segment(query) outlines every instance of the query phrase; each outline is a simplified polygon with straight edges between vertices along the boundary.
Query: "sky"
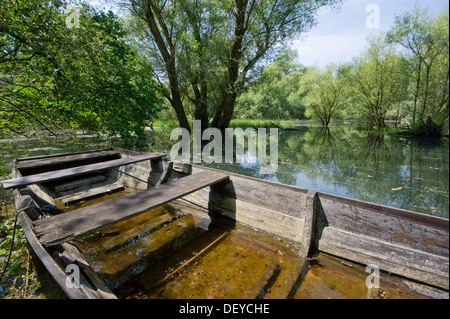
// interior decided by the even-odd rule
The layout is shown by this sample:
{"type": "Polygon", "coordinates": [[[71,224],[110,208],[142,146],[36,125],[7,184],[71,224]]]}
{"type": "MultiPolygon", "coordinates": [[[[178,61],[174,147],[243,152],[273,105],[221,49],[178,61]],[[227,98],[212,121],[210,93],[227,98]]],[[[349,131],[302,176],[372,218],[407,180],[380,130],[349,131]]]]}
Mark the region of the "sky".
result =
{"type": "Polygon", "coordinates": [[[371,32],[376,32],[387,31],[393,24],[396,16],[413,9],[416,3],[423,8],[428,7],[430,13],[437,14],[448,6],[448,0],[347,0],[338,12],[329,8],[323,8],[318,11],[317,18],[318,24],[311,31],[304,34],[304,38],[294,41],[292,48],[297,50],[299,57],[298,62],[306,66],[316,65],[322,67],[331,62],[337,63],[351,61],[352,58],[358,56],[365,48],[367,44],[366,39],[371,32]],[[379,18],[377,22],[377,15],[379,18]]]}
{"type": "MultiPolygon", "coordinates": [[[[393,24],[396,16],[413,9],[416,3],[423,8],[428,7],[431,14],[437,14],[448,7],[448,0],[344,0],[344,3],[338,11],[327,7],[319,9],[317,16],[318,25],[304,35],[302,39],[293,41],[292,48],[297,50],[299,57],[298,62],[306,66],[316,65],[322,67],[332,62],[337,63],[350,61],[364,50],[367,44],[366,38],[370,33],[375,32],[387,31],[393,24]],[[374,18],[379,15],[379,24],[374,18]]],[[[118,1],[104,0],[90,0],[89,4],[102,8],[111,9],[117,13],[119,12],[114,4],[118,1]]]]}

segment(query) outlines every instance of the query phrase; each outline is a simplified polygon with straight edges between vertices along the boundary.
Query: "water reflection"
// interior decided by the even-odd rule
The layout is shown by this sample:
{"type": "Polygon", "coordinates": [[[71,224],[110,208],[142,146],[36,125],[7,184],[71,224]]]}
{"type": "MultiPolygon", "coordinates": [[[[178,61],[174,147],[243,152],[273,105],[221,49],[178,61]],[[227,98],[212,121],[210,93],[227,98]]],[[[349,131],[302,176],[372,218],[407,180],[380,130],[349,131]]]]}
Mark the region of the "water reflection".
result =
{"type": "MultiPolygon", "coordinates": [[[[447,218],[449,217],[449,150],[448,139],[410,139],[387,135],[376,134],[346,126],[336,126],[329,128],[304,126],[294,131],[280,131],[278,146],[278,170],[270,174],[261,174],[259,157],[246,149],[244,159],[251,159],[242,163],[224,164],[212,163],[203,165],[286,184],[394,207],[421,212],[447,218]]],[[[146,141],[133,140],[126,142],[118,140],[103,140],[93,136],[83,136],[75,138],[60,138],[46,137],[31,139],[0,140],[0,174],[2,179],[10,178],[11,162],[14,157],[29,156],[107,147],[111,145],[141,151],[162,151],[168,154],[176,141],[170,140],[170,130],[161,130],[149,133],[146,141]]]]}
{"type": "Polygon", "coordinates": [[[324,128],[320,127],[304,127],[298,131],[279,131],[279,161],[277,173],[267,175],[259,174],[257,165],[213,164],[207,165],[218,168],[286,184],[295,185],[300,187],[404,209],[411,210],[447,218],[449,214],[449,182],[448,139],[425,139],[417,140],[385,135],[343,127],[324,128]]]}

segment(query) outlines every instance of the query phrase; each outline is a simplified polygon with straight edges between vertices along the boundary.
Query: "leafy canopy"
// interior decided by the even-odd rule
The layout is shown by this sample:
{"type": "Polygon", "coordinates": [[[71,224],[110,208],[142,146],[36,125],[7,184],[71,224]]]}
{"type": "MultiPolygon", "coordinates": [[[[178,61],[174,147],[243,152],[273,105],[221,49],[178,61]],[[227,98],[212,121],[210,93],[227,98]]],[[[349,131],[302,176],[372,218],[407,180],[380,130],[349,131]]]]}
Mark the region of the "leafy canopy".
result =
{"type": "Polygon", "coordinates": [[[141,134],[148,121],[152,120],[159,109],[157,95],[159,87],[153,79],[151,69],[124,40],[126,32],[120,21],[113,13],[97,11],[85,4],[78,4],[79,12],[77,24],[74,24],[74,12],[69,10],[65,1],[38,0],[4,0],[0,9],[0,129],[2,133],[15,132],[24,133],[27,127],[45,129],[52,134],[61,129],[76,128],[111,134],[121,134],[124,138],[132,133],[141,134]]]}

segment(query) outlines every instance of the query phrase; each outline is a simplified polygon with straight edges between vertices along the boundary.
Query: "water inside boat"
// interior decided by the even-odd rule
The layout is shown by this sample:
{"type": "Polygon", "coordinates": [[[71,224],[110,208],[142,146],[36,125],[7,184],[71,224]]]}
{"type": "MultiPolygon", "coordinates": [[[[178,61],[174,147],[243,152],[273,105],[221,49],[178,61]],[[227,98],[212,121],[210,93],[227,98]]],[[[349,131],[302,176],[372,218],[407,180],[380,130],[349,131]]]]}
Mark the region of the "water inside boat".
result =
{"type": "MultiPolygon", "coordinates": [[[[112,289],[119,298],[197,298],[201,299],[244,298],[344,299],[387,298],[391,299],[406,298],[428,298],[404,279],[385,273],[381,274],[380,289],[367,289],[366,280],[369,274],[364,266],[322,253],[312,259],[299,258],[298,247],[291,242],[235,222],[225,217],[215,215],[184,200],[180,199],[103,229],[89,233],[77,238],[73,242],[83,253],[91,266],[112,289]]],[[[71,204],[68,208],[61,200],[56,202],[59,207],[69,211],[134,192],[129,187],[117,192],[100,197],[71,204]]]]}

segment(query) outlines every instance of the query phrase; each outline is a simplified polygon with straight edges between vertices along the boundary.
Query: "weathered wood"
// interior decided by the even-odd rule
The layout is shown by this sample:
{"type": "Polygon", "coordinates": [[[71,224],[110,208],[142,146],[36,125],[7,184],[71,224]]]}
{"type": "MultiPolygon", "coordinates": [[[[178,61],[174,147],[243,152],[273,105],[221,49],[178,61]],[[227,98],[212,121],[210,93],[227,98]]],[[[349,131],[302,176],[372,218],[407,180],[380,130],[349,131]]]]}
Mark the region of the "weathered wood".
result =
{"type": "MultiPolygon", "coordinates": [[[[116,148],[112,147],[110,148],[93,150],[89,150],[76,152],[67,153],[59,153],[44,155],[33,156],[29,157],[17,158],[17,162],[32,160],[41,159],[48,158],[46,159],[58,157],[63,157],[69,155],[76,155],[92,153],[96,153],[100,152],[116,150],[116,148]]],[[[116,151],[120,152],[119,149],[116,151]]]]}
{"type": "Polygon", "coordinates": [[[68,296],[73,299],[89,299],[80,289],[67,287],[66,283],[67,275],[60,267],[45,249],[41,244],[37,238],[32,230],[31,226],[31,222],[28,217],[25,213],[20,213],[19,218],[23,231],[26,237],[28,242],[33,250],[55,280],[57,283],[68,296]]]}
{"type": "Polygon", "coordinates": [[[102,249],[108,252],[110,252],[118,249],[119,247],[124,246],[128,243],[135,241],[161,228],[171,222],[183,216],[171,213],[165,213],[149,221],[143,223],[127,231],[111,238],[102,244],[102,249]]]}
{"type": "Polygon", "coordinates": [[[95,175],[97,176],[92,176],[87,178],[79,179],[66,183],[58,185],[57,184],[54,188],[55,193],[59,193],[65,191],[71,190],[76,188],[81,187],[92,184],[106,181],[106,177],[102,175],[95,175]]]}
{"type": "Polygon", "coordinates": [[[238,222],[288,240],[295,242],[300,242],[301,238],[301,229],[303,229],[303,219],[298,218],[285,214],[241,200],[223,196],[214,192],[205,190],[200,191],[182,198],[190,202],[200,206],[207,210],[226,216],[238,222]]]}
{"type": "Polygon", "coordinates": [[[78,163],[86,161],[99,160],[106,157],[113,158],[115,157],[116,159],[120,158],[120,153],[116,151],[100,151],[96,152],[77,154],[71,154],[61,155],[57,157],[47,157],[35,159],[25,159],[18,162],[17,169],[25,169],[32,168],[53,166],[66,164],[71,163],[78,162],[78,163]]]}
{"type": "MultiPolygon", "coordinates": [[[[275,183],[251,177],[240,175],[235,173],[229,172],[231,183],[230,187],[213,190],[217,197],[223,197],[234,198],[241,201],[259,206],[263,208],[302,219],[305,217],[305,211],[301,208],[306,206],[306,195],[308,191],[297,187],[275,183]]],[[[192,165],[192,170],[193,174],[206,170],[217,171],[221,172],[218,170],[192,165]]]]}
{"type": "Polygon", "coordinates": [[[54,204],[54,193],[49,189],[45,186],[41,184],[33,184],[35,185],[30,185],[24,188],[21,188],[20,191],[24,195],[23,190],[28,189],[30,190],[30,193],[33,193],[44,200],[49,203],[54,204]]]}
{"type": "MultiPolygon", "coordinates": [[[[116,180],[119,183],[125,186],[133,189],[142,190],[149,188],[149,185],[154,186],[154,184],[150,183],[149,178],[152,173],[150,169],[141,166],[135,165],[128,165],[115,168],[110,172],[109,177],[116,180]]],[[[151,162],[161,162],[157,160],[151,162]]]]}
{"type": "Polygon", "coordinates": [[[62,244],[63,250],[62,252],[58,252],[58,258],[63,264],[66,268],[70,265],[75,265],[80,269],[79,274],[79,286],[70,289],[77,289],[87,296],[88,299],[118,299],[111,291],[107,286],[90,268],[87,263],[82,256],[75,247],[68,244],[62,244]]]}
{"type": "Polygon", "coordinates": [[[317,205],[318,197],[317,192],[313,191],[308,191],[306,199],[305,220],[303,224],[302,236],[300,250],[300,256],[306,258],[310,256],[313,243],[314,239],[314,234],[315,224],[317,212],[317,205]]]}
{"type": "Polygon", "coordinates": [[[68,240],[82,234],[109,226],[136,215],[196,191],[202,188],[224,181],[228,179],[228,175],[223,173],[205,171],[207,172],[200,173],[166,183],[153,188],[117,198],[102,203],[96,204],[70,212],[56,216],[49,217],[44,220],[39,220],[35,222],[35,231],[43,245],[54,245],[68,240]]]}
{"type": "Polygon", "coordinates": [[[448,290],[449,286],[448,261],[449,252],[448,248],[449,238],[448,226],[449,221],[441,218],[364,202],[343,198],[338,196],[319,193],[320,205],[316,241],[320,251],[325,252],[364,264],[375,264],[381,269],[425,283],[448,290]]]}
{"type": "Polygon", "coordinates": [[[96,272],[95,273],[83,255],[78,249],[77,247],[69,243],[65,243],[61,245],[64,249],[67,254],[70,258],[72,260],[79,266],[81,270],[89,280],[94,286],[96,295],[101,299],[117,299],[116,295],[112,292],[105,282],[103,282],[96,272]]]}
{"type": "Polygon", "coordinates": [[[111,168],[134,163],[142,161],[161,158],[167,155],[155,152],[138,156],[92,164],[71,168],[27,176],[15,179],[6,180],[0,182],[4,189],[16,188],[38,183],[43,183],[90,173],[97,172],[111,168]]]}
{"type": "Polygon", "coordinates": [[[87,191],[65,196],[58,199],[66,206],[69,206],[79,202],[88,200],[103,196],[108,194],[112,194],[121,191],[125,189],[125,187],[121,185],[115,183],[109,185],[98,187],[92,188],[87,191]]]}
{"type": "Polygon", "coordinates": [[[162,173],[160,177],[155,186],[166,183],[171,175],[173,168],[173,163],[171,160],[164,165],[164,168],[162,173]]]}
{"type": "MultiPolygon", "coordinates": [[[[302,190],[295,192],[292,187],[275,183],[272,183],[240,175],[229,173],[230,177],[230,182],[223,187],[211,189],[204,189],[183,198],[195,204],[212,211],[226,216],[236,221],[294,242],[300,242],[302,237],[301,229],[303,229],[306,201],[306,194],[302,190]],[[291,204],[295,206],[287,207],[291,204]]],[[[210,171],[216,172],[217,170],[202,167],[202,168],[193,165],[193,172],[210,171]]]]}
{"type": "MultiPolygon", "coordinates": [[[[313,200],[301,189],[295,189],[267,181],[262,181],[230,173],[230,182],[226,188],[210,191],[205,189],[185,197],[190,201],[205,208],[232,218],[237,221],[286,239],[301,243],[310,243],[305,237],[314,238],[313,245],[309,248],[317,248],[322,251],[365,264],[374,263],[387,271],[446,289],[448,289],[448,271],[443,271],[448,265],[449,243],[448,220],[436,217],[322,193],[318,193],[318,197],[313,200]],[[307,207],[315,207],[316,218],[309,214],[307,207]],[[335,231],[346,236],[327,236],[335,231]],[[390,261],[399,254],[404,256],[395,262],[390,261]],[[316,226],[312,229],[312,220],[316,221],[316,226]],[[262,194],[261,189],[265,190],[267,194],[262,194]]],[[[193,165],[193,172],[203,171],[211,169],[193,165]]]]}
{"type": "Polygon", "coordinates": [[[381,242],[386,242],[442,256],[449,257],[449,220],[429,215],[422,214],[364,202],[340,197],[333,195],[319,193],[321,208],[321,215],[320,219],[325,221],[327,227],[338,229],[357,235],[361,235],[374,238],[381,242]]]}
{"type": "Polygon", "coordinates": [[[195,227],[195,221],[192,215],[187,214],[169,224],[165,227],[153,232],[146,236],[130,243],[111,253],[101,254],[96,257],[95,262],[96,270],[107,283],[113,289],[130,279],[149,267],[172,255],[176,251],[202,234],[204,230],[195,227]]]}
{"type": "Polygon", "coordinates": [[[358,235],[330,227],[325,227],[322,232],[319,244],[319,250],[343,258],[355,261],[366,265],[371,264],[377,265],[382,270],[430,284],[434,286],[443,288],[449,290],[449,280],[448,276],[449,262],[448,257],[436,255],[394,244],[382,241],[376,238],[358,235]]]}
{"type": "MultiPolygon", "coordinates": [[[[377,265],[383,270],[430,285],[440,291],[448,291],[448,242],[448,220],[416,213],[321,193],[315,194],[299,188],[251,178],[231,173],[230,182],[221,187],[200,189],[189,195],[183,197],[179,201],[190,200],[193,204],[202,206],[206,211],[223,214],[235,220],[289,240],[306,245],[314,238],[314,245],[321,251],[360,263],[377,265]]],[[[43,231],[34,239],[47,237],[51,245],[71,238],[81,231],[97,223],[110,225],[115,223],[123,217],[118,211],[141,205],[136,197],[136,202],[116,201],[110,200],[97,212],[81,209],[61,215],[60,223],[51,221],[55,216],[35,222],[35,230],[43,231]],[[57,232],[64,239],[52,241],[51,236],[57,232]],[[109,211],[114,214],[108,217],[109,211]]],[[[221,172],[193,165],[194,177],[200,172],[221,172]]],[[[295,279],[295,275],[287,286],[279,290],[284,297],[295,279]]],[[[150,171],[150,161],[125,167],[144,167],[150,171]]],[[[164,196],[158,192],[164,185],[152,189],[161,200],[164,196]]],[[[172,179],[178,177],[176,169],[180,163],[174,163],[172,179]]],[[[311,250],[311,246],[301,248],[300,254],[311,250]]],[[[20,174],[13,165],[13,178],[20,174]]],[[[300,273],[308,270],[307,261],[301,269],[300,273]]],[[[155,200],[153,196],[140,200],[151,202],[155,200]]],[[[165,161],[151,161],[161,166],[165,161]]],[[[131,275],[134,269],[123,270],[131,275]]],[[[136,156],[136,152],[130,152],[126,155],[136,156]]],[[[22,196],[30,202],[32,198],[28,196],[22,196]]],[[[15,197],[19,193],[18,189],[14,189],[15,197]]],[[[21,214],[21,218],[28,218],[25,214],[21,214]]],[[[328,297],[333,291],[326,291],[328,297]]],[[[143,209],[146,204],[135,209],[143,209]]],[[[190,179],[189,185],[196,180],[190,179]]],[[[45,160],[46,155],[40,159],[45,160]]],[[[163,170],[158,170],[159,175],[163,170]]]]}

